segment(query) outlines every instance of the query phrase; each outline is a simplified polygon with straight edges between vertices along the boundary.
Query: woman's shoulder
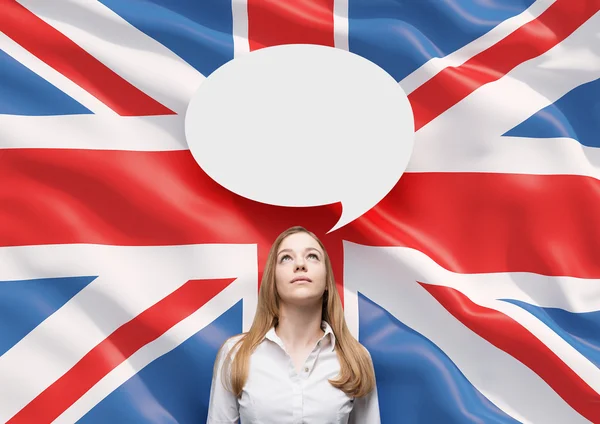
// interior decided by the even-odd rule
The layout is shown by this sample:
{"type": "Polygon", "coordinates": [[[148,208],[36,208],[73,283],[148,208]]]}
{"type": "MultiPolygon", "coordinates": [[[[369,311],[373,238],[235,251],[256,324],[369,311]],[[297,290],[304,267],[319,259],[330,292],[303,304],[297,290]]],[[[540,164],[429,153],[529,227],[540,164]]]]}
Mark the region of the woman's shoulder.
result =
{"type": "Polygon", "coordinates": [[[225,354],[229,353],[239,341],[243,339],[247,333],[241,333],[230,337],[223,342],[219,350],[220,354],[225,354]]]}

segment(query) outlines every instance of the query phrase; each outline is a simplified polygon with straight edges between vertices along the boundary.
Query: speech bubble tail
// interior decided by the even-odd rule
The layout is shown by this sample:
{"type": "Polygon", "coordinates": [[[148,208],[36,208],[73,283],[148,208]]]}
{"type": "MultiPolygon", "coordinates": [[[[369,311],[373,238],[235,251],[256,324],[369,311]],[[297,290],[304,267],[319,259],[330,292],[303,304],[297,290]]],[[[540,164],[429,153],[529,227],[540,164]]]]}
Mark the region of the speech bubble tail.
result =
{"type": "Polygon", "coordinates": [[[346,205],[342,202],[342,213],[337,223],[325,234],[329,234],[341,228],[350,223],[367,211],[355,209],[346,205]]]}
{"type": "Polygon", "coordinates": [[[354,192],[350,195],[342,195],[342,212],[340,217],[337,222],[326,234],[329,234],[349,224],[366,213],[378,204],[392,189],[396,184],[399,178],[395,178],[394,180],[388,180],[388,185],[368,193],[362,192],[354,192]]]}
{"type": "Polygon", "coordinates": [[[340,226],[338,221],[338,224],[337,224],[332,228],[328,231],[326,232],[326,236],[327,235],[340,228],[341,228],[341,224],[340,226]]]}

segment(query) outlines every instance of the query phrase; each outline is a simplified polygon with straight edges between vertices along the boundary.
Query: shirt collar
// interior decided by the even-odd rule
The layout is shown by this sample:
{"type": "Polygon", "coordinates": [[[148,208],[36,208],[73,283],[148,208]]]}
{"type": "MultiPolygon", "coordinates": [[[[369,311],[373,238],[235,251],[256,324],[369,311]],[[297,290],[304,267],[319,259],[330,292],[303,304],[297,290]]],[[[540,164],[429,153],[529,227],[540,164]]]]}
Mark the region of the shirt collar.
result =
{"type": "Polygon", "coordinates": [[[326,338],[329,334],[330,340],[331,350],[333,351],[335,348],[336,339],[332,329],[330,325],[326,321],[322,321],[322,323],[321,327],[324,331],[325,333],[323,337],[324,338],[326,338]]]}
{"type": "MultiPolygon", "coordinates": [[[[332,351],[335,349],[335,343],[336,341],[335,336],[331,327],[324,319],[321,323],[321,327],[325,334],[323,336],[319,341],[321,341],[329,337],[330,343],[330,347],[332,351]]],[[[276,333],[274,327],[271,327],[267,333],[266,332],[265,338],[270,340],[274,342],[280,346],[280,347],[284,348],[283,343],[279,337],[276,333]]]]}

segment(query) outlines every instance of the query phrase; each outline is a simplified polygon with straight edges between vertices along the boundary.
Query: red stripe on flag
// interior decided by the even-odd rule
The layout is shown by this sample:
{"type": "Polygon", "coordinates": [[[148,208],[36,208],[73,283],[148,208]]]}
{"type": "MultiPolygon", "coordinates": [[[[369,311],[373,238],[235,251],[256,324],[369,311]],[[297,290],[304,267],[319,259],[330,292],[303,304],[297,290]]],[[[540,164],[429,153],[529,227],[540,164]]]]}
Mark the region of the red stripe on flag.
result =
{"type": "Polygon", "coordinates": [[[537,18],[524,25],[491,47],[473,57],[458,67],[448,67],[412,92],[409,97],[415,117],[415,131],[422,127],[482,86],[500,79],[519,64],[541,55],[565,39],[600,9],[600,0],[558,0],[537,18]]]}
{"type": "Polygon", "coordinates": [[[378,206],[359,219],[353,226],[357,231],[350,240],[371,245],[408,246],[422,251],[446,269],[459,273],[531,272],[546,275],[561,275],[585,278],[600,278],[600,262],[597,255],[600,250],[600,181],[594,178],[574,175],[542,175],[475,173],[407,173],[402,176],[398,184],[378,206]]]}
{"type": "Polygon", "coordinates": [[[462,293],[454,289],[446,287],[420,283],[435,299],[463,324],[498,348],[506,352],[524,364],[537,374],[560,396],[574,409],[593,423],[600,423],[600,395],[583,380],[550,349],[520,324],[511,318],[500,312],[474,303],[462,293]]]}
{"type": "Polygon", "coordinates": [[[265,47],[287,44],[313,44],[329,46],[334,46],[333,11],[333,0],[247,0],[248,16],[248,35],[250,50],[253,51],[265,47]]]}
{"type": "Polygon", "coordinates": [[[116,330],[112,334],[86,354],[81,360],[10,419],[8,424],[52,422],[110,372],[147,344],[157,339],[171,328],[195,312],[230,284],[235,279],[216,279],[212,280],[191,280],[116,330]]]}
{"type": "Polygon", "coordinates": [[[97,98],[118,114],[125,116],[170,115],[175,113],[158,102],[122,78],[71,40],[14,0],[0,0],[0,30],[35,56],[65,76],[97,98]]]}
{"type": "MultiPolygon", "coordinates": [[[[277,234],[292,225],[305,225],[332,247],[332,255],[341,255],[341,240],[376,246],[406,246],[420,250],[447,269],[457,273],[522,272],[600,279],[600,224],[600,181],[589,177],[569,175],[537,175],[462,173],[406,173],[385,199],[358,220],[330,234],[324,234],[340,219],[340,204],[307,208],[289,208],[266,205],[237,196],[214,182],[195,162],[189,151],[151,152],[35,149],[6,149],[0,159],[0,246],[77,243],[129,245],[151,245],[201,243],[259,243],[259,265],[264,262],[269,247],[277,234]]],[[[342,279],[339,268],[336,277],[342,279]]]]}

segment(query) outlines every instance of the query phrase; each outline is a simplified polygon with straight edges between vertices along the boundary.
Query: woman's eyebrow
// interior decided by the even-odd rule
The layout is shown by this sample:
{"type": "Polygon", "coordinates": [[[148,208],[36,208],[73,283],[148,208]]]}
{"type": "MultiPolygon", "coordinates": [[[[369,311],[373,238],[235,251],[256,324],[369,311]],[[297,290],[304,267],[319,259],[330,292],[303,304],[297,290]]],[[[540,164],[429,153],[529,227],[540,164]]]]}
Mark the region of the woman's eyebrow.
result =
{"type": "MultiPolygon", "coordinates": [[[[309,250],[313,250],[319,253],[322,253],[317,248],[311,247],[309,247],[304,249],[305,252],[309,250]]],[[[284,252],[292,252],[292,249],[281,249],[283,250],[279,251],[277,255],[279,255],[284,252]]]]}

